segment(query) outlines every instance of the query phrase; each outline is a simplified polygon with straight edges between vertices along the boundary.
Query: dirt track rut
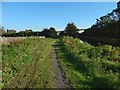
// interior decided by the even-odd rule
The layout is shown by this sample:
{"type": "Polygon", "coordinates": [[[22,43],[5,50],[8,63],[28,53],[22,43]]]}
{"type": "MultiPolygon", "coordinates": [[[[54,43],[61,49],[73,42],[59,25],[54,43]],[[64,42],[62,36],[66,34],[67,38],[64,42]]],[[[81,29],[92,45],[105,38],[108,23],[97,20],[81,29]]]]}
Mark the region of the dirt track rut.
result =
{"type": "Polygon", "coordinates": [[[56,47],[59,47],[56,45],[53,46],[52,55],[53,69],[53,74],[54,72],[53,77],[53,81],[55,85],[55,88],[72,88],[71,84],[70,86],[70,81],[67,79],[65,74],[60,65],[59,60],[57,57],[56,51],[56,47]]]}
{"type": "MultiPolygon", "coordinates": [[[[33,60],[24,66],[22,70],[19,72],[18,73],[16,76],[11,79],[11,81],[3,88],[34,88],[39,85],[36,84],[40,84],[39,79],[40,81],[40,72],[42,71],[40,71],[42,59],[40,61],[39,58],[43,58],[44,57],[40,55],[44,55],[40,53],[42,52],[39,52],[35,55],[39,56],[34,60],[33,60]]],[[[50,68],[49,70],[52,70],[48,72],[51,73],[48,75],[51,75],[52,84],[52,88],[72,88],[71,84],[70,86],[70,81],[68,80],[67,79],[64,72],[61,67],[59,61],[58,57],[57,59],[56,49],[56,45],[53,45],[53,47],[51,51],[51,57],[50,55],[51,59],[50,68]]],[[[49,54],[47,48],[46,49],[44,52],[41,53],[48,54],[49,54]]],[[[49,82],[45,81],[45,85],[46,84],[49,82]]],[[[37,87],[40,88],[42,87],[37,87]]]]}

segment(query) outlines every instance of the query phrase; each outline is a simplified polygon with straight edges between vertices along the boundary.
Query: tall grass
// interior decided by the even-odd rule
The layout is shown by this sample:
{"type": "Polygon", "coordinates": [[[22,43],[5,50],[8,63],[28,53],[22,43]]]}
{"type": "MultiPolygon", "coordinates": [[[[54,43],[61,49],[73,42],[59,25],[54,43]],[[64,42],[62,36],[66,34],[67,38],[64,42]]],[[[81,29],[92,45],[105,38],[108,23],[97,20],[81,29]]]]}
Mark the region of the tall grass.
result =
{"type": "Polygon", "coordinates": [[[69,37],[68,36],[62,38],[59,43],[63,44],[62,45],[57,51],[61,60],[61,64],[66,73],[67,77],[70,79],[73,86],[73,87],[78,88],[111,88],[120,89],[120,47],[114,47],[110,45],[93,46],[87,43],[80,43],[80,40],[75,38],[69,37]]]}

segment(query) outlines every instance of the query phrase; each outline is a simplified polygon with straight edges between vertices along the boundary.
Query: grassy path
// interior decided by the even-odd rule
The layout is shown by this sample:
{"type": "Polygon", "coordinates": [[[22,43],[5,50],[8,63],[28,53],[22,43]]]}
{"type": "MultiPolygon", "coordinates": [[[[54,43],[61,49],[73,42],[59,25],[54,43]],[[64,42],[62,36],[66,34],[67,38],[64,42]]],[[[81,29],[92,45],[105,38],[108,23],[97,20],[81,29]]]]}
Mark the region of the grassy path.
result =
{"type": "Polygon", "coordinates": [[[68,89],[75,88],[79,88],[83,89],[88,88],[88,89],[101,88],[112,88],[118,90],[120,89],[120,61],[119,63],[120,57],[120,48],[118,47],[113,47],[108,45],[104,46],[99,46],[95,47],[90,45],[86,43],[80,43],[79,39],[75,39],[71,37],[65,37],[59,41],[58,42],[56,46],[56,41],[52,39],[48,39],[30,38],[26,39],[21,42],[13,44],[7,45],[3,45],[2,52],[2,77],[2,85],[0,82],[0,87],[5,88],[70,88],[68,89]]]}
{"type": "Polygon", "coordinates": [[[2,79],[3,84],[2,87],[5,88],[71,88],[70,82],[67,79],[59,63],[56,53],[56,46],[54,45],[56,41],[52,39],[41,39],[29,38],[24,40],[23,41],[23,42],[16,44],[7,45],[3,45],[3,81],[2,79]]]}

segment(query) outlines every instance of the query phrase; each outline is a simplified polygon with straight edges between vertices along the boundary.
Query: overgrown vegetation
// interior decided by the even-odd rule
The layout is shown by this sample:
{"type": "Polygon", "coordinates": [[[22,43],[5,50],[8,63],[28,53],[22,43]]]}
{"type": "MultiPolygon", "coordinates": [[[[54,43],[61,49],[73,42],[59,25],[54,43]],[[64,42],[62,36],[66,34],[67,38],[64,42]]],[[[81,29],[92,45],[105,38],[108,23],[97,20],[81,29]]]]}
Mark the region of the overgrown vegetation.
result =
{"type": "Polygon", "coordinates": [[[8,87],[12,88],[16,87],[20,88],[20,83],[22,86],[22,82],[24,85],[21,87],[26,88],[37,87],[41,88],[48,87],[52,87],[52,82],[50,72],[51,74],[50,68],[52,67],[51,60],[51,51],[52,45],[54,42],[54,40],[50,39],[46,39],[32,38],[28,38],[19,43],[7,45],[3,45],[2,48],[2,82],[2,87],[8,87]],[[25,76],[28,77],[31,83],[25,82],[27,81],[25,77],[25,76]],[[17,79],[24,80],[18,82],[19,84],[16,83],[17,79]],[[36,84],[32,86],[32,82],[34,81],[36,84]],[[29,74],[33,77],[31,77],[27,74],[29,74]],[[26,75],[23,75],[24,74],[26,75]],[[38,81],[35,81],[36,80],[38,81]]]}
{"type": "Polygon", "coordinates": [[[81,40],[66,36],[68,37],[62,37],[59,43],[61,43],[62,44],[58,50],[57,48],[57,52],[60,59],[61,59],[60,62],[66,74],[68,79],[70,79],[71,82],[74,88],[109,88],[120,89],[120,47],[114,47],[110,45],[93,46],[87,43],[80,43],[80,41],[81,40]]]}

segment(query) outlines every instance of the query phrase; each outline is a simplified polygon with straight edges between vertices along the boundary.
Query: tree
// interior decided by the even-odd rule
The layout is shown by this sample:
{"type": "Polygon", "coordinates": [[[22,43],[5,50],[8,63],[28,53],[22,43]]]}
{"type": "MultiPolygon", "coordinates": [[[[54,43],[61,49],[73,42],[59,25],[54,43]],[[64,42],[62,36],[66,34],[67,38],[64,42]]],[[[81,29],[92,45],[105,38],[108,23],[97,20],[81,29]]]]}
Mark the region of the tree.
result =
{"type": "Polygon", "coordinates": [[[41,32],[43,36],[50,38],[56,38],[57,36],[57,31],[56,33],[55,28],[51,27],[49,29],[47,28],[43,29],[43,31],[41,32]]]}
{"type": "Polygon", "coordinates": [[[120,0],[117,4],[117,9],[116,10],[118,17],[119,21],[120,19],[120,0]]]}
{"type": "Polygon", "coordinates": [[[25,37],[26,35],[25,36],[25,31],[18,31],[20,32],[16,33],[18,37],[19,36],[25,37]]]}
{"type": "Polygon", "coordinates": [[[55,29],[56,28],[50,27],[49,31],[50,29],[50,37],[55,38],[57,37],[57,33],[55,29]]]}
{"type": "Polygon", "coordinates": [[[32,36],[33,35],[33,31],[30,29],[25,31],[25,36],[32,36]]]}
{"type": "Polygon", "coordinates": [[[74,36],[77,35],[78,31],[77,27],[73,24],[75,23],[68,23],[66,29],[65,27],[65,31],[66,35],[70,36],[74,36]]]}
{"type": "Polygon", "coordinates": [[[43,36],[48,37],[50,37],[50,33],[48,28],[44,28],[42,32],[41,32],[43,36]]]}
{"type": "Polygon", "coordinates": [[[65,31],[62,31],[58,34],[61,36],[65,36],[66,35],[65,31]]]}
{"type": "MultiPolygon", "coordinates": [[[[115,45],[115,44],[118,45],[118,43],[115,43],[114,40],[117,41],[119,41],[120,29],[120,0],[117,4],[117,8],[112,11],[112,12],[105,15],[106,16],[102,16],[98,19],[97,19],[95,24],[90,27],[92,28],[86,29],[84,33],[82,33],[82,37],[85,39],[84,37],[94,38],[95,42],[97,40],[96,37],[99,38],[98,42],[100,43],[102,39],[102,44],[103,42],[107,43],[106,42],[111,44],[111,42],[115,45]],[[103,38],[106,39],[106,40],[103,40],[103,38]],[[108,41],[106,41],[107,39],[108,41]],[[111,41],[109,41],[110,39],[111,41]]],[[[90,41],[89,39],[88,41],[90,41]]],[[[91,41],[92,43],[92,40],[91,41]]]]}
{"type": "Polygon", "coordinates": [[[117,8],[120,8],[120,0],[117,4],[117,8]]]}

